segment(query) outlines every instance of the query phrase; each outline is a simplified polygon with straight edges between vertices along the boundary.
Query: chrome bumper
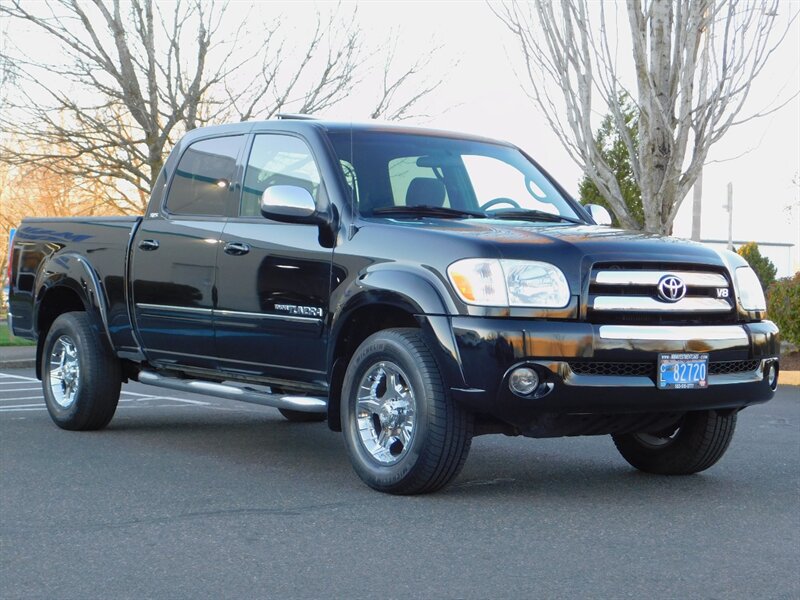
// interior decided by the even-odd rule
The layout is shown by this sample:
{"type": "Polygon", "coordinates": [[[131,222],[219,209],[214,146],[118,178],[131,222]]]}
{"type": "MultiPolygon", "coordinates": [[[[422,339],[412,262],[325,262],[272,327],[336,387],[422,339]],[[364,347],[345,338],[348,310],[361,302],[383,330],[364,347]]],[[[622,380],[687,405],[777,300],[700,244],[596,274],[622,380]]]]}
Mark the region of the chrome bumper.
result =
{"type": "Polygon", "coordinates": [[[599,330],[599,338],[609,340],[647,340],[688,342],[693,341],[728,341],[747,342],[749,338],[743,326],[738,325],[696,326],[640,326],[618,325],[600,325],[599,330]]]}

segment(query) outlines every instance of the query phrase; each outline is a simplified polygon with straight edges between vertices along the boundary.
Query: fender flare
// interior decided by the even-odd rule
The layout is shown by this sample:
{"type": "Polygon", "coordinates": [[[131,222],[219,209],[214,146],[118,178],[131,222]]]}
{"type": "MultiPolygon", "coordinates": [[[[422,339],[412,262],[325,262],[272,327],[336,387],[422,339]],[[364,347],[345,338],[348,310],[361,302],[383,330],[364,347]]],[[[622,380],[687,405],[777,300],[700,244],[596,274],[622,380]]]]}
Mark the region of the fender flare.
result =
{"type": "Polygon", "coordinates": [[[108,305],[104,289],[99,277],[87,259],[76,252],[66,252],[49,257],[43,261],[37,277],[33,316],[33,328],[38,334],[39,328],[38,324],[41,306],[47,294],[51,291],[60,287],[69,288],[77,294],[83,303],[86,311],[100,334],[105,336],[111,349],[115,348],[108,323],[108,305]]]}
{"type": "MultiPolygon", "coordinates": [[[[341,376],[347,365],[335,356],[343,330],[354,313],[365,306],[379,304],[400,309],[414,317],[433,352],[447,384],[463,385],[464,378],[457,346],[449,322],[450,317],[458,312],[448,290],[443,283],[432,274],[423,270],[400,267],[394,265],[377,265],[361,274],[341,289],[334,292],[331,303],[333,307],[328,348],[328,375],[332,386],[336,380],[334,370],[338,370],[341,376]]],[[[328,424],[332,429],[338,430],[339,391],[331,389],[329,398],[337,400],[329,403],[328,424]]]]}

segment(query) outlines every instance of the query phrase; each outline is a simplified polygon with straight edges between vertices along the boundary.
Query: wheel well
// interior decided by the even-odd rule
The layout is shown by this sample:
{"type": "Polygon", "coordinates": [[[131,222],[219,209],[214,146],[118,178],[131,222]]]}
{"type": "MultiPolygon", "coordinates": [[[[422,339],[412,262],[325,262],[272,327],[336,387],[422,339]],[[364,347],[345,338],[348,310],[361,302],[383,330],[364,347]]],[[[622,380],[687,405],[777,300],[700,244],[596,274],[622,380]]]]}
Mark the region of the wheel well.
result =
{"type": "Polygon", "coordinates": [[[382,304],[372,304],[358,309],[349,316],[336,339],[332,360],[328,405],[328,426],[335,431],[340,431],[340,412],[341,390],[347,365],[351,357],[362,342],[372,334],[385,329],[400,327],[419,327],[419,323],[411,313],[401,308],[395,306],[382,304]]]}
{"type": "Polygon", "coordinates": [[[86,307],[78,293],[68,287],[60,286],[47,291],[39,307],[37,323],[37,349],[36,372],[37,378],[41,375],[40,371],[41,357],[45,340],[54,321],[62,314],[75,311],[85,311],[86,307]]]}

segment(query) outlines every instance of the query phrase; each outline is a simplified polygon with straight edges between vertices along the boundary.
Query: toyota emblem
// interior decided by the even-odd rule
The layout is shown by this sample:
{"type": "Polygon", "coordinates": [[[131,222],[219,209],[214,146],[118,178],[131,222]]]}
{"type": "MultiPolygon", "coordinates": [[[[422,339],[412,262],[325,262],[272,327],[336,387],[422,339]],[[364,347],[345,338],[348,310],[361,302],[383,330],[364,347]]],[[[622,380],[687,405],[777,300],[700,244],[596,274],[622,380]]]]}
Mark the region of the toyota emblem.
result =
{"type": "Polygon", "coordinates": [[[687,288],[683,280],[676,276],[672,275],[666,275],[659,280],[658,287],[659,298],[667,302],[676,302],[682,299],[687,294],[687,288]]]}

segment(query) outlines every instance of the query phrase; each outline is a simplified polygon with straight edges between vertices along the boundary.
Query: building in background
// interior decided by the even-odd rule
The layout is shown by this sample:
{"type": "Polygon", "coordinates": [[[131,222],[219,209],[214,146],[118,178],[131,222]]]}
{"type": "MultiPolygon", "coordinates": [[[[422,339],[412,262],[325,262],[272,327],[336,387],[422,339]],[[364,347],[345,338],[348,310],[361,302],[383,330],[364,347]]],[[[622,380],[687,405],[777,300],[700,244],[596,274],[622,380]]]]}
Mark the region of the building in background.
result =
{"type": "MultiPolygon", "coordinates": [[[[797,264],[796,259],[795,244],[787,242],[766,242],[756,241],[762,255],[770,259],[777,269],[776,277],[781,278],[790,276],[800,269],[800,265],[797,264]]],[[[719,240],[711,239],[709,240],[700,240],[705,244],[711,246],[716,249],[726,249],[728,245],[728,240],[719,240]]],[[[734,240],[733,245],[737,249],[749,241],[734,240]]]]}

